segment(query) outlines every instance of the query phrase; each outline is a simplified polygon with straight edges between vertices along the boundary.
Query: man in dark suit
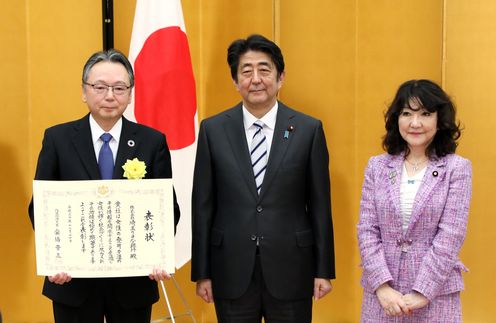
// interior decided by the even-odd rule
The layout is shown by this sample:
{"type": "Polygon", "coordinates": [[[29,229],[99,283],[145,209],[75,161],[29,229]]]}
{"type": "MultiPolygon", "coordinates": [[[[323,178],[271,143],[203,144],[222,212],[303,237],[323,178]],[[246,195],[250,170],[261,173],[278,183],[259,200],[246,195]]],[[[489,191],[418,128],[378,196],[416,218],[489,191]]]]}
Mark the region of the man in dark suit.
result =
{"type": "MultiPolygon", "coordinates": [[[[134,84],[134,77],[131,64],[123,54],[115,50],[94,53],[85,64],[83,71],[82,100],[87,103],[90,113],[81,119],[48,128],[45,133],[35,175],[36,180],[80,180],[123,179],[122,165],[129,159],[137,158],[146,163],[146,178],[171,178],[172,174],[169,150],[164,135],[156,130],[129,121],[122,116],[131,99],[131,90],[134,84]],[[110,169],[102,166],[105,162],[110,164],[110,169]]],[[[156,282],[170,277],[165,271],[157,268],[150,268],[151,274],[147,277],[103,278],[93,279],[71,278],[70,273],[60,273],[46,278],[42,293],[53,301],[55,322],[103,322],[105,316],[106,322],[126,322],[141,323],[150,322],[152,304],[158,300],[159,296],[156,282]]],[[[179,220],[179,208],[174,197],[174,217],[176,226],[179,220]]],[[[31,201],[29,213],[34,228],[33,202],[31,201]]]]}
{"type": "Polygon", "coordinates": [[[192,220],[193,239],[192,252],[192,280],[197,282],[197,294],[207,302],[214,301],[219,322],[260,322],[263,316],[265,322],[311,322],[312,296],[317,300],[332,290],[330,279],[335,278],[333,236],[330,201],[330,183],[326,142],[321,122],[294,110],[277,101],[277,95],[284,79],[284,63],[282,53],[276,44],[260,35],[253,35],[247,38],[234,41],[228,49],[228,61],[234,83],[243,100],[234,107],[203,121],[200,128],[194,178],[192,220]]]}

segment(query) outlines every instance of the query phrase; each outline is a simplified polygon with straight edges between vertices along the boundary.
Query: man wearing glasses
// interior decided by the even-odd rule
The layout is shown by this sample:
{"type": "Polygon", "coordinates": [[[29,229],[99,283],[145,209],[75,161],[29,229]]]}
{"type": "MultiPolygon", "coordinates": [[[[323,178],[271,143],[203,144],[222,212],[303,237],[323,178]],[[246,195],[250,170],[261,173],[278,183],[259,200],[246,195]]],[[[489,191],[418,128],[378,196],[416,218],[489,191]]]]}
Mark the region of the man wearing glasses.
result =
{"type": "MultiPolygon", "coordinates": [[[[148,127],[131,122],[124,118],[123,114],[131,99],[131,91],[134,84],[134,77],[132,67],[126,57],[118,51],[111,50],[94,53],[84,65],[82,80],[82,100],[88,105],[89,114],[78,120],[48,128],[45,133],[35,175],[36,180],[80,180],[123,179],[122,165],[129,159],[137,158],[146,163],[146,178],[172,178],[170,155],[164,134],[148,127]]],[[[150,268],[151,274],[147,277],[105,278],[71,278],[70,273],[62,272],[46,278],[43,289],[43,294],[52,300],[55,322],[87,322],[104,323],[104,316],[107,322],[150,322],[152,305],[159,297],[156,281],[171,277],[163,270],[150,268]]],[[[179,220],[179,207],[174,200],[175,226],[179,220]]],[[[34,228],[33,202],[29,208],[29,214],[34,228]]]]}

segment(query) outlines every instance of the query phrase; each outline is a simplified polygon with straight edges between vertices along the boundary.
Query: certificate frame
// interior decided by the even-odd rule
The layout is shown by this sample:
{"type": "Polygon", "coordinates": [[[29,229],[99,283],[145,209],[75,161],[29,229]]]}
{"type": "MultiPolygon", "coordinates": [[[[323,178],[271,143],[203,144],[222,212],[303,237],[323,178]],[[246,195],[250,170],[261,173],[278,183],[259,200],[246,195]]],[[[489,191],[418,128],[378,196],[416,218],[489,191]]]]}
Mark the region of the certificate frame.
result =
{"type": "Polygon", "coordinates": [[[147,276],[156,268],[164,269],[169,273],[174,273],[174,217],[172,179],[140,179],[133,180],[33,181],[33,189],[37,275],[48,276],[61,272],[67,272],[71,277],[84,278],[147,276]]]}

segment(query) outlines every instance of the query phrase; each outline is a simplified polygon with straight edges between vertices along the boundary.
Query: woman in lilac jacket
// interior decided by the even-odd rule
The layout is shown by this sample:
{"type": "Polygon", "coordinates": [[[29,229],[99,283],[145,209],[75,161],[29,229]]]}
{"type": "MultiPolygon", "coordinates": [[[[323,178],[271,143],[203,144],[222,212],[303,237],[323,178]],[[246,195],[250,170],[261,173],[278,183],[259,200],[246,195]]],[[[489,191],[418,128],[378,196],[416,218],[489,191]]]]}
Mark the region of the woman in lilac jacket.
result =
{"type": "Polygon", "coordinates": [[[411,80],[401,85],[391,105],[385,115],[386,134],[383,139],[383,148],[388,152],[371,158],[367,166],[363,185],[358,228],[358,238],[363,270],[362,283],[364,290],[361,317],[361,322],[461,322],[460,291],[464,288],[461,271],[467,271],[458,257],[466,232],[468,212],[471,195],[471,162],[455,154],[460,129],[455,117],[455,108],[448,95],[436,84],[427,80],[411,80]]]}

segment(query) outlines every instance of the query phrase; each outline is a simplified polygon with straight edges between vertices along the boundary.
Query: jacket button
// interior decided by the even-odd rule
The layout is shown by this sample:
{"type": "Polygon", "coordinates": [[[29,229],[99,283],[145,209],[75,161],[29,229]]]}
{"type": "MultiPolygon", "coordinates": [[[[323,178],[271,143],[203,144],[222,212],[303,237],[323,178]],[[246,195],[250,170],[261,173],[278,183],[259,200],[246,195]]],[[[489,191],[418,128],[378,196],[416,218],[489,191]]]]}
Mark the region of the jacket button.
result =
{"type": "Polygon", "coordinates": [[[402,241],[403,240],[399,239],[395,242],[397,242],[397,246],[401,246],[402,245],[402,241]]]}
{"type": "Polygon", "coordinates": [[[412,241],[414,240],[410,239],[406,242],[410,245],[414,242],[412,241]]]}
{"type": "Polygon", "coordinates": [[[251,239],[252,241],[256,241],[257,240],[257,236],[255,235],[251,235],[251,239]]]}
{"type": "Polygon", "coordinates": [[[263,209],[262,206],[258,205],[256,208],[257,212],[260,213],[264,210],[263,209]]]}

